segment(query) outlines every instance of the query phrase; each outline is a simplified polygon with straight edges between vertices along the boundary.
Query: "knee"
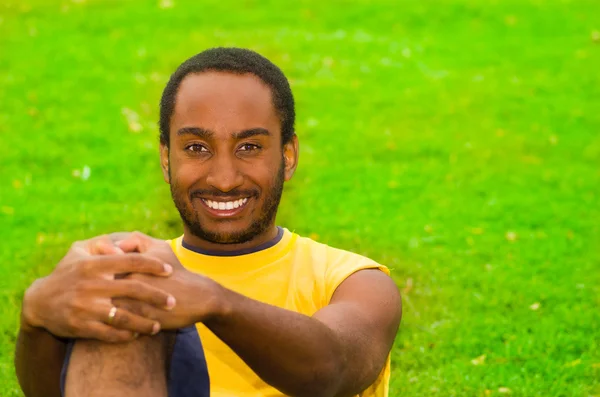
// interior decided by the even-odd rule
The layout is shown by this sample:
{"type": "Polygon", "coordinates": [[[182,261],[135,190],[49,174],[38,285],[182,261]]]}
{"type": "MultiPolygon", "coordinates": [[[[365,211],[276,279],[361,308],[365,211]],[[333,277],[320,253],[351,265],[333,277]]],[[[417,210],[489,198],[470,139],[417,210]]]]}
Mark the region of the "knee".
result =
{"type": "Polygon", "coordinates": [[[103,390],[111,390],[111,395],[132,397],[139,396],[166,397],[166,338],[160,334],[153,337],[147,336],[142,336],[131,342],[119,343],[108,343],[95,340],[77,340],[74,345],[71,354],[67,359],[68,366],[65,384],[66,396],[94,395],[94,390],[99,387],[103,390]]]}

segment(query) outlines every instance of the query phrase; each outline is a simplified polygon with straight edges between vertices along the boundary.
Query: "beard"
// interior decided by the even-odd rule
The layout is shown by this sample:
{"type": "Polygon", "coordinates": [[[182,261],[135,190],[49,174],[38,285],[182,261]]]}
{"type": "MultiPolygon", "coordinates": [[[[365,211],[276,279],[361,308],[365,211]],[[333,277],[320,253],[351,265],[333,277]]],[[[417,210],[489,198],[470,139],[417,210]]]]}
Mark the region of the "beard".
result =
{"type": "MultiPolygon", "coordinates": [[[[236,190],[225,193],[218,190],[196,190],[189,193],[186,201],[185,193],[180,190],[176,181],[171,179],[170,189],[172,198],[183,222],[192,235],[206,241],[219,244],[238,244],[245,243],[264,233],[273,225],[282,195],[285,175],[285,164],[283,160],[268,191],[263,192],[265,198],[257,216],[252,221],[250,225],[244,229],[232,232],[218,232],[207,229],[200,220],[199,212],[192,205],[187,204],[193,202],[193,198],[202,196],[223,197],[259,197],[259,191],[246,191],[236,190]]],[[[226,219],[220,222],[227,222],[226,219]]]]}

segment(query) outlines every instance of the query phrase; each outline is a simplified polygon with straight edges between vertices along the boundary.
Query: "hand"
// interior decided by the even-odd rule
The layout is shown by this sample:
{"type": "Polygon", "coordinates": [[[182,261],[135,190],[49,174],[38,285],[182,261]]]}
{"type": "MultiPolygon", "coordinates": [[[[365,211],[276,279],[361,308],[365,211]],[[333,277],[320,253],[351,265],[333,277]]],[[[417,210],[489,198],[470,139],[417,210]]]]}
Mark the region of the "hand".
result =
{"type": "Polygon", "coordinates": [[[124,254],[106,235],[82,242],[76,242],[50,275],[34,282],[25,293],[22,312],[22,327],[44,328],[56,336],[68,338],[88,338],[111,342],[127,341],[135,338],[136,334],[156,334],[160,329],[160,324],[155,321],[119,308],[109,326],[109,313],[113,307],[112,300],[116,298],[128,298],[153,307],[157,312],[170,310],[175,304],[174,297],[157,288],[132,279],[116,279],[117,275],[131,273],[142,273],[151,274],[158,278],[167,278],[172,272],[172,268],[163,261],[141,254],[124,254]]]}
{"type": "Polygon", "coordinates": [[[154,319],[161,323],[161,329],[173,329],[182,328],[208,319],[222,310],[222,295],[223,287],[211,279],[189,271],[183,267],[173,252],[169,244],[162,240],[155,239],[149,236],[136,232],[116,244],[128,255],[136,252],[158,259],[162,262],[172,264],[173,272],[171,276],[167,278],[146,274],[135,273],[127,276],[126,279],[139,281],[170,293],[175,297],[177,304],[171,311],[160,310],[147,305],[141,305],[130,299],[120,299],[114,302],[116,306],[126,308],[145,317],[154,319]]]}

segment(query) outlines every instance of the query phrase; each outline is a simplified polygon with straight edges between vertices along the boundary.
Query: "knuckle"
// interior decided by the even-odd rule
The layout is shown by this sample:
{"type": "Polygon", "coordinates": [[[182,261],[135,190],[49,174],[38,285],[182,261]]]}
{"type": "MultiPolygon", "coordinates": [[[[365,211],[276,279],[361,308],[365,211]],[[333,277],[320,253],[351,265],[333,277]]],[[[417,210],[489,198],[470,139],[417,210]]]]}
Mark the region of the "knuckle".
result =
{"type": "Polygon", "coordinates": [[[97,252],[98,249],[105,246],[110,243],[110,241],[107,235],[103,234],[92,238],[86,241],[85,244],[85,248],[88,253],[97,252]]]}
{"type": "Polygon", "coordinates": [[[130,325],[131,321],[130,317],[121,311],[121,313],[117,312],[117,315],[115,320],[115,324],[119,325],[121,327],[126,327],[130,325]]]}
{"type": "MultiPolygon", "coordinates": [[[[143,305],[138,302],[134,302],[130,307],[129,311],[134,314],[139,316],[143,316],[143,305]]],[[[129,319],[130,323],[132,319],[129,319]]]]}
{"type": "Polygon", "coordinates": [[[78,271],[80,275],[86,276],[91,274],[93,270],[94,266],[94,265],[93,261],[88,258],[81,258],[76,264],[76,268],[78,271]]]}
{"type": "Polygon", "coordinates": [[[131,233],[127,232],[114,232],[109,235],[109,239],[114,243],[127,238],[130,237],[131,233]]]}
{"type": "Polygon", "coordinates": [[[138,296],[143,290],[143,283],[138,280],[134,279],[130,279],[128,283],[127,287],[132,294],[138,296]]]}
{"type": "Polygon", "coordinates": [[[85,316],[89,309],[89,302],[85,299],[81,297],[75,296],[71,301],[66,309],[66,314],[69,320],[74,322],[81,318],[85,316]]]}
{"type": "Polygon", "coordinates": [[[76,240],[71,244],[70,249],[72,250],[84,248],[90,241],[91,240],[76,240]]]}
{"type": "Polygon", "coordinates": [[[133,293],[140,299],[146,299],[150,298],[153,294],[154,288],[150,286],[139,280],[132,280],[133,286],[132,284],[133,293]]]}
{"type": "Polygon", "coordinates": [[[88,282],[89,281],[81,280],[83,281],[76,282],[73,286],[73,291],[74,295],[73,300],[75,301],[79,299],[83,299],[81,298],[88,293],[92,287],[92,283],[88,282]]]}
{"type": "Polygon", "coordinates": [[[121,298],[119,299],[113,299],[113,304],[119,309],[125,310],[127,311],[131,311],[133,306],[134,306],[134,302],[130,299],[121,298]]]}
{"type": "Polygon", "coordinates": [[[141,232],[136,230],[131,233],[131,237],[137,240],[140,240],[144,238],[145,236],[145,234],[141,232]]]}
{"type": "Polygon", "coordinates": [[[103,235],[99,235],[87,241],[90,246],[100,243],[110,241],[108,235],[106,234],[101,234],[103,235]]]}
{"type": "Polygon", "coordinates": [[[130,266],[136,268],[140,267],[143,263],[142,258],[139,254],[131,253],[133,254],[128,254],[127,260],[128,260],[130,266]]]}

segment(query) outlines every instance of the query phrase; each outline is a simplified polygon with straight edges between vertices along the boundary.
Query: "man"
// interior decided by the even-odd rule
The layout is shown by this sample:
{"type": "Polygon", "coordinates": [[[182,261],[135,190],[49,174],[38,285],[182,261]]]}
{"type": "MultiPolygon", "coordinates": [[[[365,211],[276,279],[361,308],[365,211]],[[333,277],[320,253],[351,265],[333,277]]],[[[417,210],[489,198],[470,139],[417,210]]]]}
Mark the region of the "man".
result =
{"type": "Polygon", "coordinates": [[[17,374],[27,396],[61,396],[61,367],[64,396],[204,396],[206,376],[200,340],[204,346],[212,396],[386,396],[389,379],[389,353],[401,319],[400,295],[386,268],[364,257],[317,243],[274,225],[284,182],[291,179],[298,163],[298,139],[294,131],[294,101],[287,79],[274,64],[252,51],[233,48],[209,49],[187,60],[173,74],[164,91],[160,111],[160,154],[163,173],[183,222],[184,235],[167,243],[138,233],[106,236],[75,244],[50,275],[33,283],[25,294],[16,357],[17,374]]]}

